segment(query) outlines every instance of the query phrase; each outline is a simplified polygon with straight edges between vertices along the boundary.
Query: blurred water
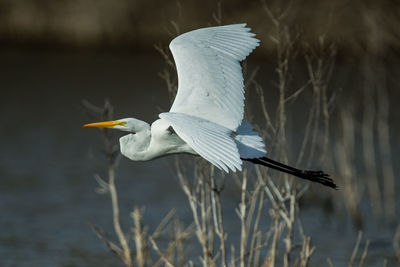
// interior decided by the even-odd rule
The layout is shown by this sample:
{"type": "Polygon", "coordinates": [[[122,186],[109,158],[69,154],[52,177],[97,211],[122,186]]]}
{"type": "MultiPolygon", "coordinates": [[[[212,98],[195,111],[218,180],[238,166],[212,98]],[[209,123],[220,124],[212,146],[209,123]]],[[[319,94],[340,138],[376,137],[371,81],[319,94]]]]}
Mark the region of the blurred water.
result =
{"type": "MultiPolygon", "coordinates": [[[[0,117],[2,124],[0,135],[1,145],[0,171],[1,175],[0,188],[1,231],[0,236],[0,265],[52,266],[72,263],[93,265],[97,262],[115,264],[114,258],[88,227],[90,222],[110,230],[110,203],[107,195],[99,195],[94,192],[96,185],[93,175],[105,168],[98,131],[80,127],[90,118],[82,107],[81,100],[86,99],[101,106],[105,97],[109,97],[116,108],[116,116],[123,117],[133,115],[148,121],[154,120],[158,111],[146,105],[161,105],[168,101],[167,96],[159,89],[162,84],[154,70],[161,68],[155,64],[154,55],[133,56],[129,55],[118,55],[45,52],[35,51],[29,52],[9,51],[1,55],[0,83],[1,93],[0,117]],[[148,80],[148,73],[154,73],[154,77],[148,80]]],[[[129,212],[134,204],[153,207],[152,213],[158,214],[167,213],[174,203],[175,188],[170,186],[168,163],[162,159],[150,164],[132,163],[122,159],[118,184],[121,200],[122,212],[129,221],[129,212]],[[167,187],[172,195],[156,192],[167,187]],[[156,181],[154,177],[166,177],[156,181]]]]}
{"type": "MultiPolygon", "coordinates": [[[[88,52],[29,51],[7,50],[0,53],[0,119],[2,123],[0,134],[0,230],[0,266],[114,266],[120,263],[90,229],[87,223],[92,223],[112,233],[111,210],[108,195],[99,195],[93,190],[97,185],[92,176],[96,173],[104,174],[106,168],[98,132],[94,129],[82,129],[81,125],[91,119],[81,105],[81,100],[86,99],[95,104],[102,105],[104,97],[109,97],[114,106],[116,119],[132,116],[151,122],[161,110],[168,110],[169,99],[157,74],[163,66],[158,54],[128,54],[88,52]]],[[[190,212],[184,195],[178,187],[173,170],[173,156],[149,162],[140,163],[122,159],[118,174],[117,184],[120,200],[122,220],[126,230],[131,226],[130,212],[135,205],[145,206],[145,223],[155,227],[172,208],[176,208],[181,219],[186,222],[190,222],[190,212]]],[[[313,266],[325,265],[328,256],[340,266],[348,261],[357,235],[345,215],[341,218],[322,214],[320,210],[310,208],[303,211],[304,228],[313,238],[317,251],[312,261],[313,266]]],[[[391,250],[391,232],[386,227],[370,224],[365,239],[371,239],[368,266],[381,265],[384,257],[393,257],[391,250]]],[[[235,186],[228,183],[224,200],[231,225],[226,226],[232,228],[240,222],[233,211],[239,200],[235,186]]],[[[394,263],[394,258],[388,258],[394,263]]]]}

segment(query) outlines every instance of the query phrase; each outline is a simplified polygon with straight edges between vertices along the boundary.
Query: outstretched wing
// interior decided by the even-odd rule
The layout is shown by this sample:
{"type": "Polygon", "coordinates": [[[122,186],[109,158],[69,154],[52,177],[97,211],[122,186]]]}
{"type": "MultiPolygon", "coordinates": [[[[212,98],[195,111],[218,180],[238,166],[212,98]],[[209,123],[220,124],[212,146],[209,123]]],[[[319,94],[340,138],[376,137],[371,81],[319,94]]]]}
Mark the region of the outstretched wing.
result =
{"type": "Polygon", "coordinates": [[[167,112],[159,114],[159,117],[170,123],[177,134],[196,152],[205,159],[217,167],[228,172],[228,168],[233,171],[240,170],[242,162],[239,155],[238,149],[234,141],[230,136],[232,132],[231,130],[222,126],[207,120],[189,115],[180,113],[167,112]]]}
{"type": "Polygon", "coordinates": [[[234,130],[239,126],[243,118],[244,106],[244,88],[242,70],[239,62],[245,59],[248,54],[259,44],[259,40],[253,37],[256,35],[250,32],[250,28],[245,28],[246,24],[235,24],[232,25],[204,28],[192,31],[181,35],[175,38],[170,44],[170,49],[173,55],[178,73],[178,91],[175,99],[170,111],[188,114],[205,119],[224,126],[229,129],[234,130]]]}

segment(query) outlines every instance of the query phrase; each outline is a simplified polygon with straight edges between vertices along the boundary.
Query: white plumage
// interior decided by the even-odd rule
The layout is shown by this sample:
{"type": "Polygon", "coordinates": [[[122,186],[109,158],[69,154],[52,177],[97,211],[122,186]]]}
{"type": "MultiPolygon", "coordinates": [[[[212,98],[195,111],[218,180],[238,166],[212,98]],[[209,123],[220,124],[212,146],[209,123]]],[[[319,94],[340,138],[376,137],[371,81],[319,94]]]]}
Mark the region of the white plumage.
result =
{"type": "Polygon", "coordinates": [[[254,131],[250,123],[243,120],[244,108],[244,88],[242,70],[240,64],[260,43],[244,24],[231,25],[199,29],[181,35],[172,40],[170,46],[175,62],[178,75],[178,91],[170,111],[159,115],[160,119],[156,120],[151,126],[147,123],[133,118],[128,118],[114,121],[86,124],[85,127],[108,127],[125,131],[130,133],[120,138],[121,153],[130,159],[140,161],[144,161],[171,154],[182,153],[188,153],[201,156],[212,164],[226,172],[241,170],[243,160],[285,172],[298,177],[320,183],[333,188],[337,188],[329,176],[321,171],[305,171],[297,169],[265,157],[266,151],[261,137],[254,131]]]}
{"type": "Polygon", "coordinates": [[[139,120],[130,118],[109,122],[87,124],[86,127],[110,127],[132,133],[120,139],[121,153],[133,160],[149,160],[165,155],[177,153],[189,153],[199,155],[217,167],[227,172],[241,170],[242,158],[259,158],[266,154],[262,140],[249,123],[243,121],[244,107],[244,87],[242,71],[240,63],[259,45],[259,41],[244,23],[224,26],[203,28],[182,34],[171,41],[169,46],[174,58],[178,75],[178,91],[170,111],[159,115],[160,119],[156,121],[151,125],[139,120]]]}
{"type": "Polygon", "coordinates": [[[232,170],[239,169],[240,171],[242,162],[239,155],[238,149],[234,140],[231,136],[232,130],[208,120],[181,113],[167,112],[169,113],[160,113],[160,118],[165,120],[170,123],[178,135],[195,151],[201,156],[217,167],[228,172],[228,168],[232,170]]]}
{"type": "Polygon", "coordinates": [[[243,119],[244,109],[244,88],[242,70],[239,61],[243,61],[253,49],[259,45],[259,40],[253,37],[256,35],[250,32],[250,28],[246,28],[244,24],[232,25],[199,29],[181,35],[175,38],[170,44],[170,48],[174,58],[178,74],[178,91],[175,99],[170,111],[192,115],[214,122],[234,131],[241,123],[243,119]]]}

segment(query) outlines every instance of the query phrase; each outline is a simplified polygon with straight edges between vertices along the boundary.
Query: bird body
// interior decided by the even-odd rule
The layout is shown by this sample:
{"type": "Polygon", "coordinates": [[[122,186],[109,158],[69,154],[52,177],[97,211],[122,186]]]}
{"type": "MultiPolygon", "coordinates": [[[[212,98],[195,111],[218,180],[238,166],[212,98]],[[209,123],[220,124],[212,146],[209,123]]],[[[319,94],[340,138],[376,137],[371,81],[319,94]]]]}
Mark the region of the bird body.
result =
{"type": "MultiPolygon", "coordinates": [[[[132,160],[139,161],[146,161],[161,157],[166,155],[180,153],[187,153],[196,155],[196,152],[177,135],[172,131],[168,122],[162,119],[155,120],[150,127],[149,123],[144,127],[140,129],[134,128],[138,130],[130,134],[124,136],[120,138],[120,148],[123,155],[132,160]]],[[[124,119],[128,121],[131,119],[124,119]]]]}
{"type": "Polygon", "coordinates": [[[120,145],[121,153],[133,161],[145,161],[172,154],[186,153],[201,156],[212,164],[226,172],[242,170],[242,159],[289,173],[295,176],[324,184],[336,188],[336,184],[323,172],[303,171],[266,158],[266,151],[261,137],[253,129],[252,125],[243,119],[244,111],[244,87],[242,71],[240,63],[259,45],[259,41],[245,24],[230,25],[204,28],[185,33],[172,40],[169,46],[174,58],[178,75],[178,90],[170,111],[159,114],[160,119],[153,122],[151,126],[147,123],[137,119],[129,118],[105,122],[86,124],[85,127],[107,127],[126,131],[131,133],[120,138],[120,145]]]}

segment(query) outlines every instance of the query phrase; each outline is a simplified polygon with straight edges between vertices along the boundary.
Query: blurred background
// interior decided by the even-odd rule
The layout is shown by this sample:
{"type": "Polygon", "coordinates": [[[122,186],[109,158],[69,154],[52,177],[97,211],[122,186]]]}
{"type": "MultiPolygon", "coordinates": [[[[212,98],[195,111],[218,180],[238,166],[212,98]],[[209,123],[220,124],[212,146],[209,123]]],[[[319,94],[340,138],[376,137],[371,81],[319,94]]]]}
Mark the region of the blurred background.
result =
{"type": "MultiPolygon", "coordinates": [[[[359,229],[364,230],[364,239],[371,241],[366,266],[381,266],[385,258],[393,267],[398,261],[393,239],[400,219],[399,168],[397,162],[400,157],[400,109],[397,102],[400,98],[400,3],[396,1],[307,0],[303,1],[253,1],[235,0],[218,2],[213,1],[85,0],[56,1],[44,0],[0,0],[0,148],[0,266],[114,266],[120,263],[90,229],[90,222],[112,233],[111,207],[108,195],[97,194],[94,174],[104,175],[106,171],[104,155],[99,132],[91,129],[82,129],[81,125],[99,119],[90,115],[82,104],[83,99],[101,107],[107,97],[114,106],[115,118],[135,117],[150,122],[155,121],[159,112],[169,110],[170,101],[164,82],[159,76],[167,64],[154,45],[166,46],[176,34],[215,24],[217,16],[225,24],[246,22],[261,41],[261,46],[255,50],[247,60],[247,71],[257,70],[256,80],[264,89],[268,109],[273,110],[276,106],[278,92],[271,81],[276,80],[276,46],[272,38],[275,28],[265,9],[266,4],[273,12],[287,11],[283,21],[292,36],[294,49],[291,88],[299,88],[306,82],[307,66],[303,51],[322,51],[326,53],[331,71],[327,86],[334,97],[331,116],[330,139],[331,159],[320,163],[334,177],[342,189],[336,193],[313,184],[302,201],[304,227],[318,249],[311,261],[312,266],[326,265],[328,256],[338,266],[348,261],[359,229]]],[[[117,187],[119,191],[122,223],[129,229],[131,223],[130,212],[134,206],[145,206],[144,221],[153,228],[174,207],[183,221],[190,221],[189,205],[177,184],[173,166],[174,156],[149,162],[133,162],[123,159],[118,170],[117,187]]],[[[297,139],[307,119],[306,115],[288,119],[288,139],[295,151],[299,146],[297,139]]],[[[239,201],[239,194],[233,184],[230,188],[228,177],[225,202],[232,211],[239,201]]],[[[309,103],[305,96],[290,107],[290,114],[300,114],[309,103]]],[[[261,110],[251,107],[256,98],[247,91],[247,108],[255,114],[261,110]]],[[[233,211],[232,220],[238,220],[233,211]]],[[[264,138],[268,149],[268,136],[264,138]]]]}

